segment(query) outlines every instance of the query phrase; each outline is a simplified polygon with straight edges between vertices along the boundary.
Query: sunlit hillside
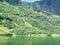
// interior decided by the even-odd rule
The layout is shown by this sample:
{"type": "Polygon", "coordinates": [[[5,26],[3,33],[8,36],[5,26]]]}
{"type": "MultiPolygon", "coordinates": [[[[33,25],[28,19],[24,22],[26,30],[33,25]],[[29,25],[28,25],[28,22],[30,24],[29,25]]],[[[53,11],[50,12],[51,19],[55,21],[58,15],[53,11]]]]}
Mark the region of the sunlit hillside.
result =
{"type": "Polygon", "coordinates": [[[26,7],[27,6],[23,3],[18,5],[13,5],[6,2],[0,2],[0,30],[5,33],[9,33],[22,34],[42,34],[40,33],[49,34],[56,33],[60,34],[60,16],[49,13],[48,13],[44,11],[38,12],[33,10],[33,9],[31,6],[30,8],[26,7]],[[3,30],[3,28],[4,28],[4,29],[3,30]]]}

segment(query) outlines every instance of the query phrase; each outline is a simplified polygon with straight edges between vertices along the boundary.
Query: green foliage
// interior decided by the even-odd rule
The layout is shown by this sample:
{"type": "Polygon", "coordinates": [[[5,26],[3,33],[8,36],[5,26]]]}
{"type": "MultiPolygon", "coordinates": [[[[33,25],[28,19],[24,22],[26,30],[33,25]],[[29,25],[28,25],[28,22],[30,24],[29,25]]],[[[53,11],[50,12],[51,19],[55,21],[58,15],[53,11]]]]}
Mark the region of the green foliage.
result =
{"type": "Polygon", "coordinates": [[[60,35],[60,16],[46,13],[47,12],[38,12],[33,10],[32,7],[28,8],[23,4],[18,5],[16,6],[17,5],[14,6],[5,2],[0,2],[0,25],[4,26],[2,27],[7,27],[8,29],[12,29],[12,31],[10,31],[11,33],[20,34],[36,34],[34,33],[39,34],[43,33],[46,34],[59,33],[60,35]]]}

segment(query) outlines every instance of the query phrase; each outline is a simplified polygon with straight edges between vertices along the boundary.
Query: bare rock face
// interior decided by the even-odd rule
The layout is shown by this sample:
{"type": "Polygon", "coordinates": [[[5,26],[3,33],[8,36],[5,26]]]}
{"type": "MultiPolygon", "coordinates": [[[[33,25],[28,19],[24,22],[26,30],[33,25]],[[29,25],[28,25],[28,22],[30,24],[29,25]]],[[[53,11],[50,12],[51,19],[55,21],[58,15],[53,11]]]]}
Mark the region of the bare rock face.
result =
{"type": "Polygon", "coordinates": [[[42,1],[34,2],[35,4],[36,9],[37,7],[37,11],[42,11],[40,10],[45,11],[55,14],[59,14],[60,16],[60,0],[40,0],[42,1]]]}
{"type": "Polygon", "coordinates": [[[52,13],[55,14],[60,14],[60,8],[59,3],[60,5],[60,0],[43,0],[41,6],[40,4],[41,9],[52,13]]]}

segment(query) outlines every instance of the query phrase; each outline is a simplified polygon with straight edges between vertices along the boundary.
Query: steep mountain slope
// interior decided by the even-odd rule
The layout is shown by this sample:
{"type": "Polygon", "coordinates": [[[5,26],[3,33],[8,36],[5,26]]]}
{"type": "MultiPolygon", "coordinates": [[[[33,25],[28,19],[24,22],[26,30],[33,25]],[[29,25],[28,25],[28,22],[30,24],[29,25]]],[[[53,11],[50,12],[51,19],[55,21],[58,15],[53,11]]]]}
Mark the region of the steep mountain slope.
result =
{"type": "Polygon", "coordinates": [[[40,0],[42,1],[38,1],[31,4],[34,6],[35,10],[40,11],[45,11],[49,12],[53,14],[57,14],[60,15],[60,0],[40,0]]]}
{"type": "MultiPolygon", "coordinates": [[[[43,33],[48,34],[56,33],[60,34],[60,16],[51,14],[46,12],[41,11],[41,12],[34,11],[31,6],[30,8],[29,8],[25,6],[26,5],[22,3],[22,4],[15,6],[17,5],[12,5],[6,2],[0,2],[0,26],[1,26],[4,27],[5,28],[6,26],[9,31],[7,32],[18,34],[39,34],[43,33]]],[[[3,31],[8,31],[6,29],[3,31]]],[[[1,27],[0,28],[0,30],[2,30],[4,29],[1,29],[1,27]]]]}

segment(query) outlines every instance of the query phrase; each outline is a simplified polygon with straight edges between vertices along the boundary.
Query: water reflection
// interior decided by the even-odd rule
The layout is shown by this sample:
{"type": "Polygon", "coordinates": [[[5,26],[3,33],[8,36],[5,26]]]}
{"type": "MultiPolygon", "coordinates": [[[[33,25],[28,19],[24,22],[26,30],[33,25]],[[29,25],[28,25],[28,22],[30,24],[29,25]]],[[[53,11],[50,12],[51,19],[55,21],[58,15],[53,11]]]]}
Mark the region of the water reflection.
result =
{"type": "Polygon", "coordinates": [[[10,37],[0,36],[0,45],[7,45],[9,41],[10,37]]]}
{"type": "Polygon", "coordinates": [[[44,37],[21,37],[23,36],[19,37],[21,36],[17,37],[10,37],[6,36],[8,37],[3,36],[1,37],[0,38],[0,45],[60,45],[60,37],[58,38],[46,37],[42,38],[44,37]]]}

